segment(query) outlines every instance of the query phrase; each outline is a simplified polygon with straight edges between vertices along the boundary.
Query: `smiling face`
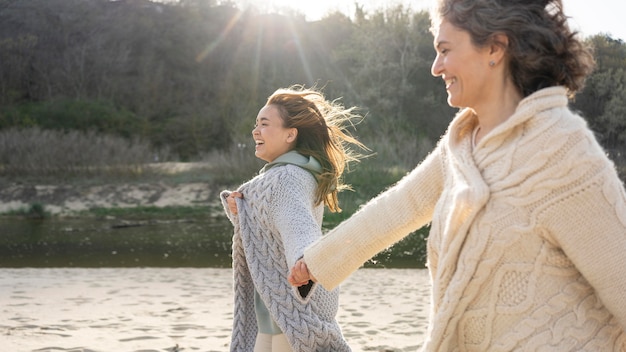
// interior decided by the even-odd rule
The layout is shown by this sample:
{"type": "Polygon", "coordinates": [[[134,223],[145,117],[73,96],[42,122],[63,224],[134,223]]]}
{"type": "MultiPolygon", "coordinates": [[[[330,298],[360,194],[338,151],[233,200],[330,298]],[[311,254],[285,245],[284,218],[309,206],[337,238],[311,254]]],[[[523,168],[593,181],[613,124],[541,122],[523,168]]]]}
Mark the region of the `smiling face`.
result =
{"type": "Polygon", "coordinates": [[[255,127],[251,133],[255,142],[255,156],[267,162],[271,162],[281,155],[293,149],[294,149],[297,135],[297,128],[285,128],[283,119],[281,118],[279,108],[274,105],[266,105],[260,110],[256,119],[255,127]]]}
{"type": "Polygon", "coordinates": [[[468,32],[461,30],[444,20],[439,26],[434,40],[434,44],[437,55],[432,65],[431,72],[435,77],[441,77],[445,82],[448,95],[448,104],[453,107],[478,109],[487,102],[490,92],[492,77],[489,70],[490,48],[479,48],[474,45],[468,32]]]}

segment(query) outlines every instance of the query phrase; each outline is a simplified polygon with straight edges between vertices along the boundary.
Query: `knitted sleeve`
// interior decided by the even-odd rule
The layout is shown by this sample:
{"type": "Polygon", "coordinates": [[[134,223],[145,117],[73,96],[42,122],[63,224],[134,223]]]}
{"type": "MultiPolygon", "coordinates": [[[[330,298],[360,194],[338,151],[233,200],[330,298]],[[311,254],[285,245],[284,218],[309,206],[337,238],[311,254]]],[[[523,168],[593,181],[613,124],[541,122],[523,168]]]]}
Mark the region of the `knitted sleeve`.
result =
{"type": "Polygon", "coordinates": [[[626,330],[626,197],[623,185],[619,179],[612,164],[601,152],[597,145],[587,145],[584,149],[597,151],[595,156],[578,157],[578,166],[568,173],[580,172],[584,175],[577,182],[564,185],[559,189],[559,196],[540,210],[539,221],[546,225],[551,236],[588,282],[592,285],[601,301],[626,330]]]}
{"type": "Polygon", "coordinates": [[[317,183],[312,174],[301,168],[290,164],[271,171],[281,171],[272,177],[280,177],[272,194],[269,213],[277,233],[281,236],[288,268],[291,268],[302,255],[306,247],[322,236],[321,225],[321,214],[323,210],[323,204],[314,205],[314,196],[317,183]],[[316,220],[316,210],[318,206],[322,208],[317,209],[320,217],[316,220]]]}
{"type": "Polygon", "coordinates": [[[329,290],[333,289],[377,253],[387,248],[419,228],[431,221],[435,205],[442,191],[443,181],[443,171],[438,148],[417,167],[395,185],[370,201],[352,216],[340,224],[321,239],[305,250],[304,258],[308,268],[322,286],[329,290]]]}

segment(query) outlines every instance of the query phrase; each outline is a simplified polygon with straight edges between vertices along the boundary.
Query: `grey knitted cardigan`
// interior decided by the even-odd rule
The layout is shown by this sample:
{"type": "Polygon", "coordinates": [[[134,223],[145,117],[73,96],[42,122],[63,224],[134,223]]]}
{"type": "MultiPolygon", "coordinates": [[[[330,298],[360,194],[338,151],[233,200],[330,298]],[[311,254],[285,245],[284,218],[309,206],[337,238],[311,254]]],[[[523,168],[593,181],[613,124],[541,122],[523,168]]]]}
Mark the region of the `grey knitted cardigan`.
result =
{"type": "Polygon", "coordinates": [[[237,199],[238,214],[234,215],[229,210],[225,199],[232,192],[223,190],[221,197],[225,210],[234,227],[233,245],[234,301],[233,327],[230,350],[238,352],[253,351],[258,329],[254,309],[254,295],[255,287],[274,320],[286,336],[293,350],[298,352],[319,351],[351,351],[343,337],[335,317],[338,309],[338,290],[329,291],[314,283],[306,297],[302,297],[298,289],[291,287],[287,280],[290,269],[307,246],[322,236],[321,227],[323,204],[315,204],[314,196],[317,183],[312,173],[298,166],[287,164],[271,167],[237,189],[244,195],[244,199],[237,199]]]}

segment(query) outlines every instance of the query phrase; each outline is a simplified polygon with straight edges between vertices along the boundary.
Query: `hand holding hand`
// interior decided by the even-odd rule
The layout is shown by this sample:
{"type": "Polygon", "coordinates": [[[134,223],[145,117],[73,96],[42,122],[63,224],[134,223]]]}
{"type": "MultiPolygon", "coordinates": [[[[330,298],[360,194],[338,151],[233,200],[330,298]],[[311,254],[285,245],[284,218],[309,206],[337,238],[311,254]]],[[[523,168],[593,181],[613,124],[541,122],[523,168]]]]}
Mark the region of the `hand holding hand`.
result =
{"type": "Polygon", "coordinates": [[[237,205],[235,199],[236,198],[244,199],[243,198],[243,194],[235,191],[236,192],[231,192],[229,196],[226,199],[229,209],[232,213],[236,215],[238,212],[237,205]]]}
{"type": "Polygon", "coordinates": [[[311,280],[315,282],[317,281],[313,275],[309,271],[304,259],[301,259],[296,262],[294,266],[291,270],[291,272],[288,278],[289,283],[293,286],[301,286],[307,284],[311,280]]]}

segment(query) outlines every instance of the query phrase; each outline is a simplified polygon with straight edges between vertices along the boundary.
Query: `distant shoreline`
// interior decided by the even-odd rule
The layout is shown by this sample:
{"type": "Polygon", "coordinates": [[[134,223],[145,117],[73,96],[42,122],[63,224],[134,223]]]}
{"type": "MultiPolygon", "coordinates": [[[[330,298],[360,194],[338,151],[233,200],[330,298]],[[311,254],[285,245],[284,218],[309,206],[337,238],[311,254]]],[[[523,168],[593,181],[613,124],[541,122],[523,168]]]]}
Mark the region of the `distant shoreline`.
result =
{"type": "MultiPolygon", "coordinates": [[[[0,215],[26,209],[35,204],[41,204],[46,212],[52,215],[63,216],[74,215],[95,208],[103,208],[160,207],[211,207],[220,205],[217,186],[205,181],[178,181],[173,178],[187,173],[191,173],[206,167],[205,163],[161,163],[146,165],[150,168],[151,176],[143,178],[139,177],[126,180],[98,181],[91,184],[87,182],[66,182],[62,180],[49,181],[45,179],[35,181],[11,180],[5,180],[0,188],[0,215]]],[[[82,178],[89,181],[90,177],[86,176],[82,178]]]]}

